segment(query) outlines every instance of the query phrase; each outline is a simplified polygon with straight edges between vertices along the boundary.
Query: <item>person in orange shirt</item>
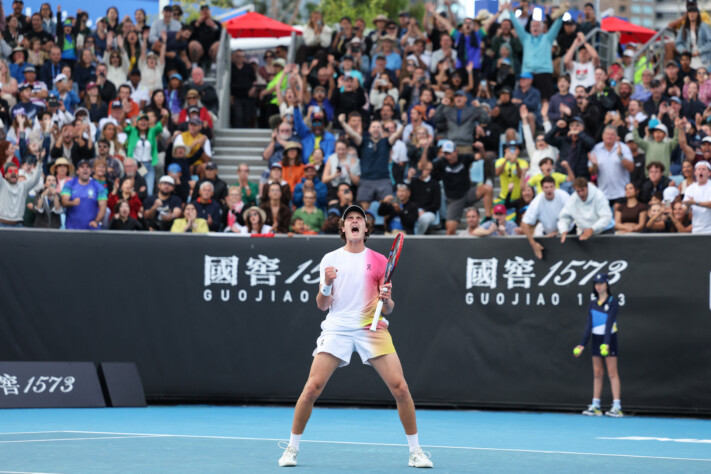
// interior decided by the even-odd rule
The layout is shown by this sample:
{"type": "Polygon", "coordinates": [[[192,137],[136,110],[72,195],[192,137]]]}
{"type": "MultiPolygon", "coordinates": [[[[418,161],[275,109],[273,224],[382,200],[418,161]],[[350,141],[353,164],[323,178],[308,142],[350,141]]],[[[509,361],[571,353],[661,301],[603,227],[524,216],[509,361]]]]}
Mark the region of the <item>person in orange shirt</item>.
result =
{"type": "Polygon", "coordinates": [[[302,146],[299,142],[289,141],[286,145],[282,159],[282,178],[289,184],[292,194],[297,183],[300,183],[304,175],[304,165],[301,158],[302,146]]]}

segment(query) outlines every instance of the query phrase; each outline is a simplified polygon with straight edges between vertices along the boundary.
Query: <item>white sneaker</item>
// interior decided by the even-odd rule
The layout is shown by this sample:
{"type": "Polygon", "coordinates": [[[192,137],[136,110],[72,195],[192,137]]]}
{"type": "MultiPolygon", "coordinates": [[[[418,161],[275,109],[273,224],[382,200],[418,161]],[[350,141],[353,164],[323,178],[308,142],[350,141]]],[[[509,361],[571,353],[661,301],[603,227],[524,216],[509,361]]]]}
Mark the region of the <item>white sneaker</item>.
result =
{"type": "Polygon", "coordinates": [[[610,410],[605,412],[605,415],[611,417],[617,417],[615,418],[623,417],[624,415],[621,409],[622,408],[615,407],[613,406],[610,410]]]}
{"type": "Polygon", "coordinates": [[[292,467],[297,465],[297,459],[298,451],[295,447],[291,446],[287,446],[278,463],[280,467],[292,467]]]}
{"type": "Polygon", "coordinates": [[[429,452],[425,452],[419,447],[410,452],[408,465],[411,467],[420,468],[433,468],[433,462],[429,459],[431,456],[429,452]]]}
{"type": "Polygon", "coordinates": [[[582,412],[583,415],[590,416],[601,416],[602,412],[599,408],[592,404],[590,404],[587,409],[582,412]]]}

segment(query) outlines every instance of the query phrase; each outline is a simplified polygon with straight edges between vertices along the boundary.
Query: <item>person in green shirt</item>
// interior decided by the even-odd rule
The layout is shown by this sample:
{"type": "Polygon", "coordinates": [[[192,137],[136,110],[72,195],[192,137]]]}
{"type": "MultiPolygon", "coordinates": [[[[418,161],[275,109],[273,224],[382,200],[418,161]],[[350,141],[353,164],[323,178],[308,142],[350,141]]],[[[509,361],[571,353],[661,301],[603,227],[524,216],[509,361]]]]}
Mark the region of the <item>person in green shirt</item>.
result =
{"type": "Polygon", "coordinates": [[[301,218],[304,222],[306,229],[311,231],[320,232],[324,223],[325,219],[323,211],[315,206],[317,197],[315,190],[305,190],[303,194],[303,199],[304,205],[293,213],[292,219],[301,218]]]}
{"type": "Polygon", "coordinates": [[[644,140],[640,137],[638,128],[640,124],[635,120],[634,122],[633,135],[634,142],[646,153],[646,165],[656,162],[662,163],[667,170],[670,170],[671,153],[679,144],[681,139],[683,147],[686,145],[686,134],[679,134],[681,124],[676,124],[673,136],[670,140],[664,140],[669,136],[667,128],[664,124],[660,123],[651,128],[644,140]],[[651,134],[652,139],[649,138],[651,134]]]}
{"type": "Polygon", "coordinates": [[[282,81],[283,75],[284,77],[286,63],[284,59],[278,58],[273,61],[272,65],[275,73],[271,81],[268,82],[266,88],[260,94],[260,99],[264,100],[265,108],[265,116],[267,119],[273,115],[279,115],[279,105],[276,93],[276,88],[279,87],[286,89],[288,81],[282,81]]]}
{"type": "Polygon", "coordinates": [[[245,204],[246,207],[257,206],[258,204],[259,187],[256,183],[249,181],[249,165],[243,163],[238,166],[238,181],[234,185],[240,187],[242,194],[242,200],[245,204]]]}
{"type": "Polygon", "coordinates": [[[553,172],[553,168],[554,162],[552,158],[546,157],[539,162],[539,166],[541,170],[541,173],[534,175],[528,180],[528,184],[536,189],[536,193],[539,194],[542,192],[542,187],[541,182],[544,177],[551,176],[555,181],[555,185],[556,189],[559,189],[561,184],[567,181],[571,182],[574,181],[575,177],[567,161],[563,160],[561,162],[561,166],[566,169],[568,175],[561,173],[553,172]]]}

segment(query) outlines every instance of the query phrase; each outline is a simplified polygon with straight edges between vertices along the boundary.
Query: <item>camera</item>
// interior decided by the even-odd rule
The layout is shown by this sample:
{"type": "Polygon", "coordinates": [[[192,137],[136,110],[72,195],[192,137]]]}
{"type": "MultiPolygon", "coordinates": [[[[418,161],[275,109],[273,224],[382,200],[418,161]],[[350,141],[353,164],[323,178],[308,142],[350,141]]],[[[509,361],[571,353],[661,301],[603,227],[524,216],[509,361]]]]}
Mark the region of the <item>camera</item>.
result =
{"type": "Polygon", "coordinates": [[[51,107],[59,107],[59,100],[55,99],[50,99],[48,102],[48,106],[51,107]]]}
{"type": "Polygon", "coordinates": [[[351,52],[360,52],[360,44],[351,44],[351,52]]]}

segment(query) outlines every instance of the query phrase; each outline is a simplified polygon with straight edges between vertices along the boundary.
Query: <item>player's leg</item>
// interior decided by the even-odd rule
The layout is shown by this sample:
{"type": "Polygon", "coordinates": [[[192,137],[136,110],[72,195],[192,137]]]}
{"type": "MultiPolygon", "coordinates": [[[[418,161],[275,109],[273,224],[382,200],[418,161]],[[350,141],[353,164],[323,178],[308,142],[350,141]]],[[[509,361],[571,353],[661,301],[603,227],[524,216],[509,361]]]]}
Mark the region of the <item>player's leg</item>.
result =
{"type": "Polygon", "coordinates": [[[613,396],[613,404],[611,410],[607,411],[605,414],[609,416],[618,417],[622,417],[621,400],[621,385],[618,370],[618,358],[615,356],[608,356],[605,360],[609,381],[610,379],[611,389],[613,396]]]}
{"type": "Polygon", "coordinates": [[[340,365],[341,360],[334,356],[324,352],[315,355],[312,364],[309,376],[304,388],[296,404],[291,434],[289,442],[278,463],[280,467],[287,467],[296,466],[300,440],[306,425],[311,415],[313,407],[315,401],[322,392],[327,382],[335,370],[340,365]]]}
{"type": "Polygon", "coordinates": [[[375,369],[384,381],[396,400],[399,416],[407,437],[410,452],[408,465],[412,467],[425,468],[433,468],[433,463],[429,458],[429,454],[424,452],[419,445],[417,430],[415,407],[405,379],[399,358],[395,352],[378,357],[372,358],[368,361],[375,369]]]}
{"type": "Polygon", "coordinates": [[[315,355],[313,361],[308,379],[300,396],[296,404],[292,429],[292,433],[299,435],[302,434],[311,415],[314,403],[322,392],[326,384],[342,360],[328,353],[322,352],[315,355]]]}
{"type": "Polygon", "coordinates": [[[401,364],[399,358],[395,352],[368,360],[381,377],[396,400],[399,417],[407,435],[413,435],[417,433],[416,416],[414,403],[410,394],[408,386],[405,380],[401,364]]]}

